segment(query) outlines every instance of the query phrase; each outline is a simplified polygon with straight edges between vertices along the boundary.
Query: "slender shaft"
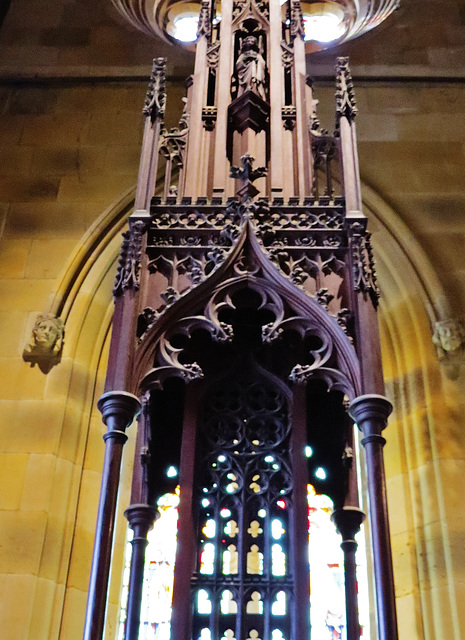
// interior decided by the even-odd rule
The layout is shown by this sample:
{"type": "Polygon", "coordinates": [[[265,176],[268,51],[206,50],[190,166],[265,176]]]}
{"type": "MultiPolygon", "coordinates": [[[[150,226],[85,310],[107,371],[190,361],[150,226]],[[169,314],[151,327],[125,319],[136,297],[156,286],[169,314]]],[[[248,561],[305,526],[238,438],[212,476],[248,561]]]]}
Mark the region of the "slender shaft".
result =
{"type": "Polygon", "coordinates": [[[356,559],[357,542],[355,540],[355,536],[359,531],[361,525],[365,518],[365,514],[357,507],[347,506],[335,511],[332,516],[333,521],[342,537],[341,547],[344,555],[344,569],[345,591],[346,615],[347,640],[359,640],[360,636],[360,628],[358,606],[358,593],[357,582],[356,559]]]}
{"type": "Polygon", "coordinates": [[[132,550],[128,593],[127,614],[124,640],[138,640],[139,635],[145,562],[145,553],[148,542],[147,535],[150,530],[153,526],[157,513],[156,508],[146,504],[131,505],[124,513],[129,522],[130,526],[134,532],[134,536],[132,542],[132,550]]]}
{"type": "Polygon", "coordinates": [[[349,414],[354,420],[363,434],[362,444],[365,448],[366,458],[371,539],[372,543],[377,606],[379,640],[397,640],[398,636],[392,558],[384,465],[383,450],[385,440],[381,435],[382,430],[386,427],[388,417],[392,410],[392,406],[385,397],[373,394],[358,397],[352,403],[349,409],[349,414]]]}
{"type": "Polygon", "coordinates": [[[104,394],[97,404],[102,414],[102,418],[108,429],[104,436],[105,445],[105,453],[93,555],[83,640],[101,640],[103,633],[108,585],[110,569],[116,506],[120,473],[122,450],[127,438],[125,431],[140,410],[139,400],[131,394],[117,391],[104,394]]]}

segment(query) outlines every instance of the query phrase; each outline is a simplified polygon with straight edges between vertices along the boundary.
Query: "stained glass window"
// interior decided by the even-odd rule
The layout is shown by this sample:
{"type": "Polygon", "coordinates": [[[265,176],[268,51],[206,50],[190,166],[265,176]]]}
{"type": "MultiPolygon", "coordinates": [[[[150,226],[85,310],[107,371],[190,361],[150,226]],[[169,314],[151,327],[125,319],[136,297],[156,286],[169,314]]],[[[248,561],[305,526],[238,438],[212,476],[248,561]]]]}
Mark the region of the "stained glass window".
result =
{"type": "MultiPolygon", "coordinates": [[[[139,640],[170,640],[170,624],[177,532],[179,492],[175,494],[165,494],[159,499],[158,506],[160,514],[148,536],[141,613],[141,622],[139,640]]],[[[131,547],[132,531],[129,529],[125,560],[125,567],[123,577],[122,602],[119,625],[118,640],[123,640],[126,615],[127,591],[129,580],[129,569],[131,554],[131,547]]]]}
{"type": "MultiPolygon", "coordinates": [[[[308,485],[309,550],[311,621],[312,637],[318,640],[346,640],[345,619],[344,574],[344,564],[343,553],[340,547],[341,540],[330,518],[333,510],[333,503],[329,497],[316,494],[312,485],[308,485]]],[[[369,637],[368,589],[367,579],[366,552],[363,530],[356,537],[358,543],[357,560],[357,572],[359,591],[359,615],[362,638],[369,637]]]]}
{"type": "MultiPolygon", "coordinates": [[[[312,637],[318,640],[345,640],[345,620],[343,560],[339,537],[330,518],[333,508],[332,501],[326,496],[316,494],[312,486],[308,485],[309,553],[311,592],[311,619],[312,637]]],[[[146,554],[146,566],[141,617],[140,640],[170,640],[171,603],[176,542],[178,495],[166,494],[160,501],[160,516],[149,535],[149,542],[146,554]]],[[[368,587],[367,583],[364,539],[362,531],[358,536],[359,550],[357,555],[361,638],[369,637],[368,587]]],[[[208,624],[199,629],[198,640],[211,640],[211,631],[208,625],[213,606],[208,589],[198,589],[197,594],[196,612],[208,624]]],[[[125,560],[118,640],[123,640],[131,548],[132,531],[129,531],[125,560]]],[[[287,615],[287,596],[284,590],[276,590],[271,603],[271,617],[278,620],[287,615]]],[[[285,555],[279,544],[273,544],[271,552],[272,574],[278,576],[285,575],[285,555]]],[[[230,589],[221,592],[220,611],[222,615],[229,618],[237,613],[237,603],[230,589]]],[[[215,544],[206,542],[202,555],[200,570],[209,576],[214,571],[215,544]]],[[[263,615],[263,603],[261,593],[256,590],[251,593],[246,606],[246,613],[256,616],[263,615]]],[[[281,518],[273,518],[269,524],[273,540],[279,540],[286,534],[281,518]]],[[[263,509],[258,512],[259,519],[251,522],[248,533],[255,539],[262,533],[261,525],[267,510],[263,509]]],[[[234,539],[239,531],[235,520],[229,520],[222,530],[228,539],[234,539]]],[[[278,623],[272,633],[272,640],[283,640],[285,637],[278,623]]],[[[215,535],[215,528],[208,521],[202,532],[215,535]]],[[[257,630],[251,629],[249,635],[252,640],[256,640],[257,630]]],[[[229,555],[229,564],[225,574],[232,569],[229,555]]],[[[228,513],[219,514],[224,518],[231,514],[225,509],[228,513]]]]}

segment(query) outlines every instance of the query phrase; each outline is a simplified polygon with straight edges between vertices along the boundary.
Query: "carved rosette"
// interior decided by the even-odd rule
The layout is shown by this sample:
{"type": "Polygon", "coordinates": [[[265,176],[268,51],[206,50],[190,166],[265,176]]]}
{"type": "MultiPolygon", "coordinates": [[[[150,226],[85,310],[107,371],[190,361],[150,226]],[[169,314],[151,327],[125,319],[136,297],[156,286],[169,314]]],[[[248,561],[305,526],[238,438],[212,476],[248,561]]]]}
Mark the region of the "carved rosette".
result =
{"type": "Polygon", "coordinates": [[[138,290],[140,282],[140,265],[142,238],[146,230],[146,226],[144,222],[137,220],[135,221],[130,221],[130,226],[129,230],[123,233],[123,242],[121,247],[119,260],[113,292],[115,298],[119,297],[128,289],[138,290]]]}
{"type": "Polygon", "coordinates": [[[156,120],[161,121],[164,119],[165,106],[166,102],[165,82],[166,70],[166,59],[161,57],[154,59],[150,81],[143,110],[144,115],[151,118],[152,122],[156,120]]]}
{"type": "Polygon", "coordinates": [[[357,109],[354,90],[348,57],[338,57],[336,63],[336,124],[337,128],[341,117],[345,117],[350,123],[354,120],[357,113],[357,109]]]}

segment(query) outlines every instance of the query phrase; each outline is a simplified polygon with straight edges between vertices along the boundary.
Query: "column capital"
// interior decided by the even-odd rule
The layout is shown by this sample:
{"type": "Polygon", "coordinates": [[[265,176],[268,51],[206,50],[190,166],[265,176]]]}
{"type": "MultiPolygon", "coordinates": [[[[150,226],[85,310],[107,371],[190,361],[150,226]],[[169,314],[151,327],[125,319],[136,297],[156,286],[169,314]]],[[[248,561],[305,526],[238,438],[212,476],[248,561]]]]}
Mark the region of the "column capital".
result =
{"type": "Polygon", "coordinates": [[[386,427],[388,418],[392,411],[393,407],[389,400],[383,396],[375,394],[367,394],[358,397],[353,400],[349,407],[348,412],[361,431],[364,431],[364,423],[368,422],[372,424],[376,422],[379,426],[380,433],[386,427]]]}
{"type": "Polygon", "coordinates": [[[102,415],[102,420],[109,429],[118,429],[122,431],[129,427],[133,420],[141,412],[141,404],[138,398],[130,393],[122,391],[111,391],[102,395],[96,404],[102,415]]]}
{"type": "Polygon", "coordinates": [[[357,507],[351,506],[346,506],[339,509],[335,510],[331,516],[331,519],[342,537],[343,541],[353,540],[365,519],[365,513],[357,507]]]}
{"type": "Polygon", "coordinates": [[[130,526],[133,530],[137,527],[141,527],[145,528],[147,532],[151,529],[159,514],[158,510],[156,507],[146,504],[132,504],[125,510],[124,514],[128,521],[130,526]]]}

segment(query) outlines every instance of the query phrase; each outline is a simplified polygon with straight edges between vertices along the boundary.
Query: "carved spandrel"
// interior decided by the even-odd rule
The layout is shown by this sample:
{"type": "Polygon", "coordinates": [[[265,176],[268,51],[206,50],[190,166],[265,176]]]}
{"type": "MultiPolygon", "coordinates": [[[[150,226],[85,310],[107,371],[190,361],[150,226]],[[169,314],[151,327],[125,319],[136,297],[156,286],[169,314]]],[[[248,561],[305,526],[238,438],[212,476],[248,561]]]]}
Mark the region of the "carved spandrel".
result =
{"type": "Polygon", "coordinates": [[[252,17],[260,17],[268,21],[269,17],[269,4],[267,0],[234,0],[233,5],[233,12],[232,16],[234,21],[240,17],[238,16],[244,17],[248,14],[252,17]]]}
{"type": "Polygon", "coordinates": [[[37,318],[33,326],[31,338],[25,347],[23,353],[23,361],[30,363],[32,368],[37,364],[40,370],[44,373],[48,373],[52,367],[60,362],[61,358],[64,340],[64,321],[53,314],[40,314],[37,318]]]}
{"type": "Polygon", "coordinates": [[[166,98],[165,86],[166,64],[166,59],[161,57],[154,59],[150,81],[146,97],[145,105],[143,109],[143,113],[154,121],[157,120],[162,121],[164,117],[166,98]]]}

